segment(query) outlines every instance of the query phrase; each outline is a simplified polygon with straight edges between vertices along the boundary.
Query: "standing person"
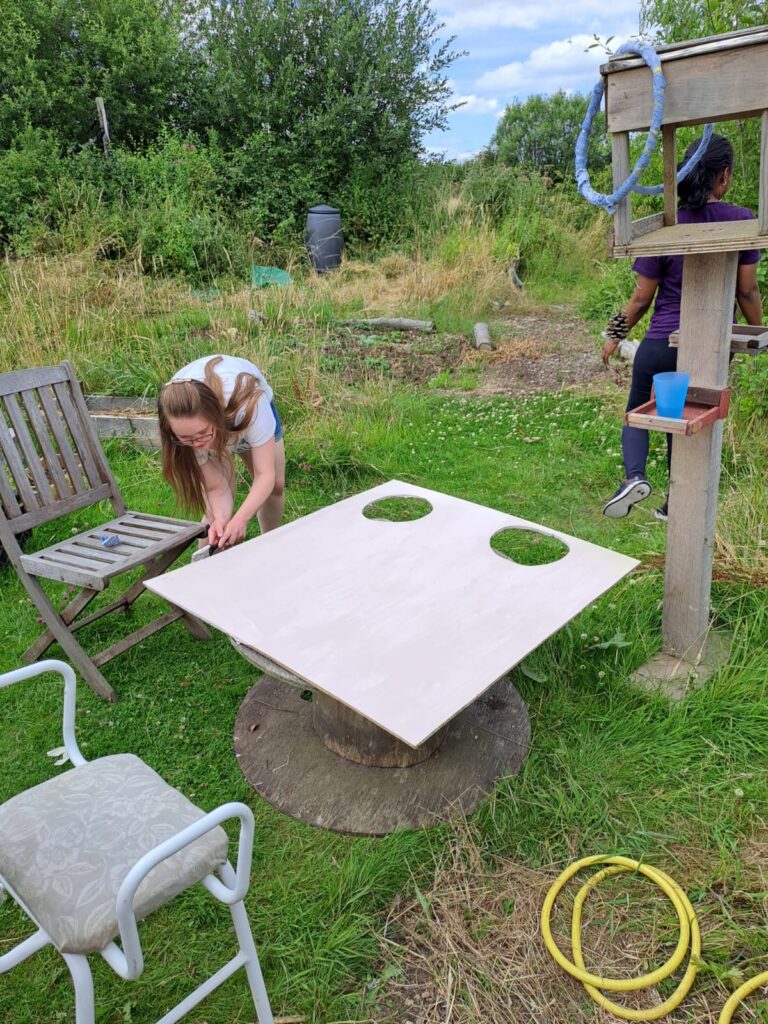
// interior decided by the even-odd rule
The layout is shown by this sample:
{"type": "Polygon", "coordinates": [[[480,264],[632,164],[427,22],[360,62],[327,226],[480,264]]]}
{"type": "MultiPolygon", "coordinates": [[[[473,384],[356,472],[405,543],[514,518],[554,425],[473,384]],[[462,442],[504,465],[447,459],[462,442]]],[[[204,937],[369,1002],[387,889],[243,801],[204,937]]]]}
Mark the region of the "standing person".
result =
{"type": "MultiPolygon", "coordinates": [[[[635,355],[627,411],[650,401],[653,374],[677,369],[677,349],[669,346],[669,335],[679,328],[684,256],[637,257],[631,268],[637,276],[635,289],[626,307],[609,322],[602,358],[605,365],[629,330],[642,318],[655,298],[654,308],[648,330],[635,355]]],[[[731,185],[734,159],[732,146],[725,137],[713,134],[703,156],[691,173],[678,184],[678,224],[688,224],[755,219],[753,211],[721,201],[731,185]]],[[[649,446],[648,430],[625,426],[621,432],[625,478],[603,509],[604,515],[614,518],[626,517],[633,505],[649,496],[652,488],[645,475],[649,446]]],[[[760,250],[746,250],[739,253],[735,298],[748,324],[762,324],[762,308],[756,270],[760,257],[760,250]]],[[[667,500],[655,513],[660,520],[667,520],[668,504],[667,500]]],[[[685,152],[684,162],[688,160],[699,146],[700,139],[694,141],[685,152]]],[[[672,437],[667,434],[667,458],[670,465],[672,437]]]]}
{"type": "Polygon", "coordinates": [[[282,425],[274,403],[272,391],[258,367],[246,359],[224,355],[200,358],[183,367],[162,389],[157,399],[164,475],[185,507],[203,513],[208,527],[207,543],[226,549],[244,539],[248,522],[256,515],[262,534],[279,526],[284,506],[285,457],[282,425]],[[236,491],[235,452],[242,458],[252,479],[250,490],[237,511],[233,513],[236,491]]]}

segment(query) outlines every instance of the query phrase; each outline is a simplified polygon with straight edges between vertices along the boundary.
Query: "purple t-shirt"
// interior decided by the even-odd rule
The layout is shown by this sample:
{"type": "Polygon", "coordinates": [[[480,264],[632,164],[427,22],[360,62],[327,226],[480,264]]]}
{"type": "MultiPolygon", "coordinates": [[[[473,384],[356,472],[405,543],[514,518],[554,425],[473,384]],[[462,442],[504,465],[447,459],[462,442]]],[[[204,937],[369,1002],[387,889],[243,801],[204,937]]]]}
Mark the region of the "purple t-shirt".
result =
{"type": "MultiPolygon", "coordinates": [[[[682,293],[683,255],[637,257],[631,269],[636,273],[659,282],[653,312],[646,336],[652,338],[666,338],[680,327],[680,309],[682,293]]],[[[751,210],[720,201],[707,204],[699,210],[682,209],[678,211],[678,223],[704,223],[756,219],[751,210]]],[[[756,264],[760,258],[760,250],[744,250],[739,253],[739,264],[756,264]]]]}

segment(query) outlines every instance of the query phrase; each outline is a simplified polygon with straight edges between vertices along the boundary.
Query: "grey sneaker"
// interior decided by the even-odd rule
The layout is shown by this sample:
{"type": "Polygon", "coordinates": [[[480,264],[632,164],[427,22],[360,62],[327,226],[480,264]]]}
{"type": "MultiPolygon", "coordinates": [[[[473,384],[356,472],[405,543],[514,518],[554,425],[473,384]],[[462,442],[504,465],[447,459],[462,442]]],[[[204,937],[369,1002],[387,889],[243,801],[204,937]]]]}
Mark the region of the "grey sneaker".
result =
{"type": "Polygon", "coordinates": [[[654,510],[654,515],[656,519],[662,522],[668,522],[668,499],[662,506],[654,510]]]}
{"type": "Polygon", "coordinates": [[[652,493],[652,486],[644,477],[635,477],[628,480],[623,481],[613,496],[603,507],[603,515],[612,518],[622,518],[629,514],[633,505],[647,498],[652,493]]]}

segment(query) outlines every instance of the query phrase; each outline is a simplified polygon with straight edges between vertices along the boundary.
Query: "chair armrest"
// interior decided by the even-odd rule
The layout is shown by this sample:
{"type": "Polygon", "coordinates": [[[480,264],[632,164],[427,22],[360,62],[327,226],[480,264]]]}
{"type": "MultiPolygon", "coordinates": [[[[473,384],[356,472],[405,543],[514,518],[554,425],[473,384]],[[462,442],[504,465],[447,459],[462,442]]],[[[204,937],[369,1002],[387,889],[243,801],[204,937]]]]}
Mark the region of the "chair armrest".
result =
{"type": "Polygon", "coordinates": [[[126,979],[138,978],[143,969],[143,957],[133,903],[138,887],[153,868],[225,821],[236,817],[240,820],[237,865],[233,886],[226,885],[211,876],[205,880],[206,886],[216,898],[229,905],[239,902],[244,898],[249,886],[254,832],[254,821],[252,811],[243,803],[231,802],[220,806],[143,855],[130,870],[119,888],[116,899],[117,920],[123,948],[123,955],[115,945],[105,957],[117,972],[126,979]]]}
{"type": "Polygon", "coordinates": [[[59,660],[48,659],[19,669],[0,675],[0,688],[49,672],[56,672],[63,678],[64,688],[62,729],[65,748],[71,762],[75,766],[84,765],[86,761],[77,744],[75,736],[76,681],[74,670],[67,664],[59,660]]]}

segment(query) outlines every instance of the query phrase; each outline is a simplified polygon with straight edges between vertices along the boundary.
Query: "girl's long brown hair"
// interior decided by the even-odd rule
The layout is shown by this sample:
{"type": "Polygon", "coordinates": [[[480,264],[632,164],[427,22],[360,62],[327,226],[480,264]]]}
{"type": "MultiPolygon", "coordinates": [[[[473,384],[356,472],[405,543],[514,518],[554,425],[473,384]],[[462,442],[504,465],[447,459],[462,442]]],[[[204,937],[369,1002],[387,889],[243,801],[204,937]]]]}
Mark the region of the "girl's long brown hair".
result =
{"type": "Polygon", "coordinates": [[[238,374],[231,397],[225,406],[221,381],[215,372],[215,366],[224,358],[218,354],[205,364],[204,382],[195,380],[172,381],[161,389],[158,399],[158,413],[161,443],[163,476],[173,489],[181,505],[192,513],[204,512],[205,496],[201,471],[192,446],[179,444],[168,422],[169,418],[185,418],[198,416],[210,423],[215,432],[212,447],[219,459],[233,461],[225,446],[228,440],[248,427],[254,415],[258,401],[264,392],[254,375],[244,372],[238,374]]]}

